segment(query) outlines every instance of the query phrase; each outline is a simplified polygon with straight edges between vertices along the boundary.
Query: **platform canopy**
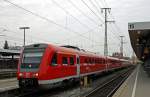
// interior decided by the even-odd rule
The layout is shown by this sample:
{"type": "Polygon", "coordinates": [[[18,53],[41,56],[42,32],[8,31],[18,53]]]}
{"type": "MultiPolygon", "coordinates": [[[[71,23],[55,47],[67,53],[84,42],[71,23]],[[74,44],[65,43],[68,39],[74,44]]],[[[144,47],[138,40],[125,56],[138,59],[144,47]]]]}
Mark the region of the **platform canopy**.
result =
{"type": "Polygon", "coordinates": [[[150,57],[150,22],[130,22],[132,23],[128,23],[128,29],[131,42],[131,44],[136,55],[139,59],[143,60],[150,57]]]}
{"type": "Polygon", "coordinates": [[[20,55],[20,50],[14,50],[4,49],[0,49],[0,55],[7,56],[20,55]]]}

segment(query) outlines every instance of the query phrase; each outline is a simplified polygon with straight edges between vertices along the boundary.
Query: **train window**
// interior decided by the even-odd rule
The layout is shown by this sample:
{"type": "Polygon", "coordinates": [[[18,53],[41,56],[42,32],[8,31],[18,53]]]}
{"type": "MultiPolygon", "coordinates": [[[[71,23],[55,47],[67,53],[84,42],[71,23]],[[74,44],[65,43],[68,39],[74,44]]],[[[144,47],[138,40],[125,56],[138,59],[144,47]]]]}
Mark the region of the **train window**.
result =
{"type": "Polygon", "coordinates": [[[102,64],[102,60],[103,59],[99,58],[99,64],[102,64]]]}
{"type": "Polygon", "coordinates": [[[104,58],[103,61],[104,59],[103,63],[106,64],[106,60],[104,58]]]}
{"type": "Polygon", "coordinates": [[[98,59],[96,59],[96,63],[98,64],[98,59]]]}
{"type": "Polygon", "coordinates": [[[88,57],[86,60],[87,65],[89,62],[88,57]]]}
{"type": "Polygon", "coordinates": [[[87,63],[87,58],[85,58],[84,61],[84,63],[87,63]]]}
{"type": "Polygon", "coordinates": [[[89,57],[89,64],[91,64],[91,59],[89,57]]]}
{"type": "Polygon", "coordinates": [[[92,63],[95,64],[95,60],[96,59],[92,58],[92,63]]]}
{"type": "Polygon", "coordinates": [[[70,65],[74,65],[74,58],[72,57],[70,57],[70,65]]]}
{"type": "Polygon", "coordinates": [[[98,63],[98,61],[96,57],[95,62],[97,65],[98,63]]]}
{"type": "Polygon", "coordinates": [[[79,57],[77,57],[77,64],[79,64],[79,57]]]}
{"type": "Polygon", "coordinates": [[[101,64],[104,64],[104,59],[102,57],[101,62],[101,64]]]}
{"type": "Polygon", "coordinates": [[[90,64],[92,64],[92,58],[90,58],[90,64]]]}
{"type": "Polygon", "coordinates": [[[87,57],[86,62],[87,60],[87,65],[89,63],[89,59],[87,57]]]}
{"type": "Polygon", "coordinates": [[[52,58],[51,64],[52,66],[56,66],[57,64],[57,53],[55,53],[52,58]]]}
{"type": "Polygon", "coordinates": [[[91,62],[90,57],[88,60],[89,65],[91,62]]]}
{"type": "Polygon", "coordinates": [[[68,62],[67,57],[63,57],[62,60],[62,64],[66,64],[67,66],[68,62]]]}

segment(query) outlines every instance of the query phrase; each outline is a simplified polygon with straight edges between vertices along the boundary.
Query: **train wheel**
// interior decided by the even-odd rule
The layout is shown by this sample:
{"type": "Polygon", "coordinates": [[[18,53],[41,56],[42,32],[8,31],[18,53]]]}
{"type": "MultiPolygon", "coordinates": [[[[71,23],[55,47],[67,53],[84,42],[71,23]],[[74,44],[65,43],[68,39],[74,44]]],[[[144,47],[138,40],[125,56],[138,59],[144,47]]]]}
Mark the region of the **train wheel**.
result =
{"type": "Polygon", "coordinates": [[[35,79],[20,79],[18,85],[19,83],[19,88],[23,89],[27,89],[28,88],[29,89],[36,88],[40,85],[38,85],[38,81],[35,79]]]}

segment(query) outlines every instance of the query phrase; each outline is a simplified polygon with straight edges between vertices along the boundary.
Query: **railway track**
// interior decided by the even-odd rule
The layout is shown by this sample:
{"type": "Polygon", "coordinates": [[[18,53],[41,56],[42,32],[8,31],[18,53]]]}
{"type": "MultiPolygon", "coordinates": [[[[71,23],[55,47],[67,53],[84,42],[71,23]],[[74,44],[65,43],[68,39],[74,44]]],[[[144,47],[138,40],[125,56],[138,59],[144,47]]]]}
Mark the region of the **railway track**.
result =
{"type": "Polygon", "coordinates": [[[17,70],[6,70],[4,71],[0,71],[0,79],[9,78],[16,77],[16,74],[17,70]]]}
{"type": "MultiPolygon", "coordinates": [[[[61,94],[61,93],[69,91],[68,92],[74,91],[72,90],[77,89],[79,89],[79,85],[78,83],[71,85],[67,85],[69,86],[63,87],[61,86],[49,89],[44,90],[36,89],[32,89],[32,91],[20,91],[20,89],[15,89],[3,92],[4,93],[0,93],[0,97],[44,97],[42,96],[47,97],[111,97],[111,96],[119,86],[120,86],[123,81],[122,79],[123,79],[125,80],[127,78],[127,74],[128,75],[133,71],[129,70],[131,71],[127,73],[128,70],[125,69],[125,70],[121,70],[117,72],[115,72],[114,75],[115,75],[119,75],[115,77],[110,75],[113,75],[113,74],[108,75],[106,76],[111,76],[111,77],[108,78],[105,82],[106,83],[102,82],[100,86],[97,85],[95,86],[99,86],[98,87],[94,89],[92,86],[92,91],[90,90],[91,92],[88,91],[88,95],[84,95],[84,93],[80,93],[82,94],[78,95],[79,92],[72,96],[66,96],[66,94],[62,95],[61,94]],[[110,80],[111,78],[113,80],[110,80]],[[110,81],[108,82],[109,79],[110,81]],[[120,81],[122,80],[122,82],[120,81]],[[126,71],[126,74],[125,72],[126,71]]],[[[103,78],[103,77],[99,79],[106,79],[105,77],[103,78]]],[[[85,94],[87,94],[86,92],[85,94]]]]}
{"type": "Polygon", "coordinates": [[[120,86],[128,77],[131,73],[133,69],[134,68],[130,68],[130,69],[116,76],[112,79],[105,83],[98,86],[94,89],[84,96],[85,97],[112,97],[112,96],[115,92],[120,86]]]}
{"type": "Polygon", "coordinates": [[[53,95],[58,94],[58,93],[73,89],[74,88],[78,87],[76,86],[68,86],[70,85],[63,87],[61,86],[48,89],[40,89],[32,88],[32,91],[31,89],[29,90],[23,90],[23,91],[19,89],[19,88],[3,92],[0,92],[0,97],[44,97],[42,96],[47,97],[45,96],[53,97],[53,95]]]}

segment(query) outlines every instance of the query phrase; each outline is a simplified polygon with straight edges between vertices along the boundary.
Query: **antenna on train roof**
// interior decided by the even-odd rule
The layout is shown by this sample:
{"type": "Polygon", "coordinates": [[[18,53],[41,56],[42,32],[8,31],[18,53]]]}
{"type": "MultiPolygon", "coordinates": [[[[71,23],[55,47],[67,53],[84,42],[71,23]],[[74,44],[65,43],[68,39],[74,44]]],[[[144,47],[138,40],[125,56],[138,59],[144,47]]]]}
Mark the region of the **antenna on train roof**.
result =
{"type": "Polygon", "coordinates": [[[74,46],[66,45],[64,45],[59,47],[62,47],[75,49],[79,51],[82,49],[79,48],[74,46]]]}

